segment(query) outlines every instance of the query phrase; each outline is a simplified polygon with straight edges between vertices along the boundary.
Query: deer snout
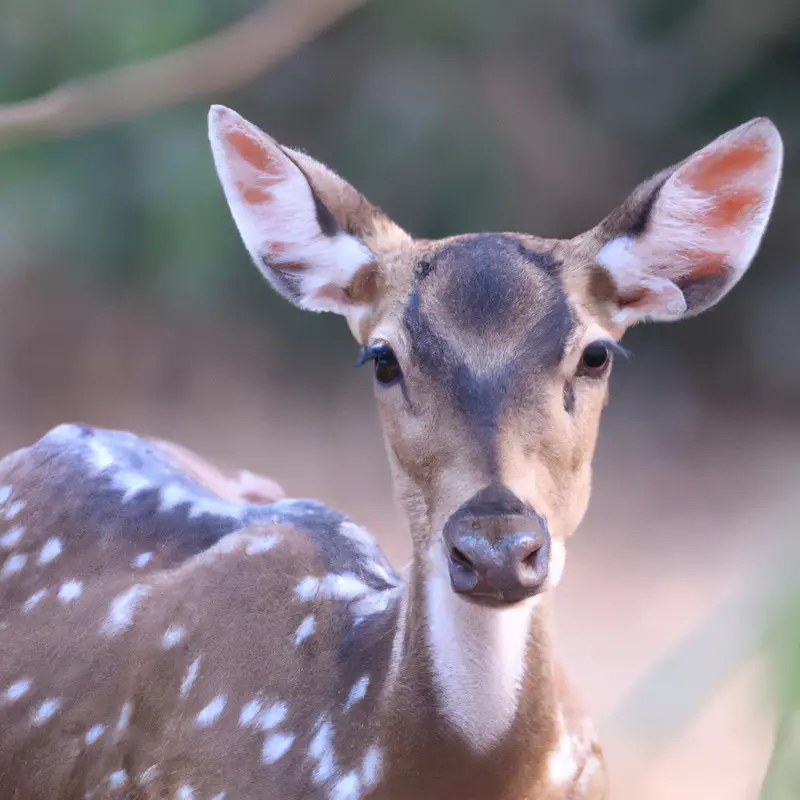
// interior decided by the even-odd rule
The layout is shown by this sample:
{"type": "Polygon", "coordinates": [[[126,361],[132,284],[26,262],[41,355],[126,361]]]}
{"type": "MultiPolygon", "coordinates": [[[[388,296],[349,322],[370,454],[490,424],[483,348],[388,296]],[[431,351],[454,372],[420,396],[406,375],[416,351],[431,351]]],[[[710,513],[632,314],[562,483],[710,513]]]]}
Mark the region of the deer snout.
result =
{"type": "Polygon", "coordinates": [[[492,601],[507,604],[518,602],[541,592],[547,579],[550,553],[550,539],[546,523],[542,517],[532,511],[511,514],[473,513],[465,506],[448,521],[443,532],[448,554],[448,564],[452,588],[457,593],[476,600],[492,601]]]}

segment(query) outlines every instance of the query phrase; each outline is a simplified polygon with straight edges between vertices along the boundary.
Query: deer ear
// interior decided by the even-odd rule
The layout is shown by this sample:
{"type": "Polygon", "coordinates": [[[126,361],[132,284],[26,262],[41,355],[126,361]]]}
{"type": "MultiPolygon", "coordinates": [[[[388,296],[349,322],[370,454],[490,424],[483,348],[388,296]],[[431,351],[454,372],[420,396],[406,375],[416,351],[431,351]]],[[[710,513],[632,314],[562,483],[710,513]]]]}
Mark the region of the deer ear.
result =
{"type": "Polygon", "coordinates": [[[353,312],[374,309],[379,289],[379,261],[381,237],[393,225],[346,182],[310,157],[283,147],[232,110],[216,105],[209,111],[209,136],[216,169],[237,228],[250,255],[276,290],[301,308],[317,311],[331,311],[351,316],[353,312]]]}
{"type": "Polygon", "coordinates": [[[671,321],[700,313],[720,301],[746,272],[762,240],[775,200],[782,167],[783,145],[778,131],[768,119],[757,118],[729,132],[673,168],[664,171],[640,186],[623,205],[598,226],[601,245],[594,258],[615,286],[613,323],[623,328],[644,320],[671,321]]]}

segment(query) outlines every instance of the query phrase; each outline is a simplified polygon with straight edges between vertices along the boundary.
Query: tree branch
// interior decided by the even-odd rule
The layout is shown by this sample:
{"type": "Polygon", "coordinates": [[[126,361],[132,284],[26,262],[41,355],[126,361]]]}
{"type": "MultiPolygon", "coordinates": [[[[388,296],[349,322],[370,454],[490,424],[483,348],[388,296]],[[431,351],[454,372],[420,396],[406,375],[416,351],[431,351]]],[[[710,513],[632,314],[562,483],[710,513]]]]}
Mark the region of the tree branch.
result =
{"type": "Polygon", "coordinates": [[[68,83],[42,96],[14,104],[0,105],[0,146],[23,140],[54,138],[73,135],[159,108],[240,86],[286,57],[351,11],[364,4],[367,0],[276,0],[272,4],[256,11],[226,29],[182,49],[139,64],[119,68],[78,82],[68,83]]]}

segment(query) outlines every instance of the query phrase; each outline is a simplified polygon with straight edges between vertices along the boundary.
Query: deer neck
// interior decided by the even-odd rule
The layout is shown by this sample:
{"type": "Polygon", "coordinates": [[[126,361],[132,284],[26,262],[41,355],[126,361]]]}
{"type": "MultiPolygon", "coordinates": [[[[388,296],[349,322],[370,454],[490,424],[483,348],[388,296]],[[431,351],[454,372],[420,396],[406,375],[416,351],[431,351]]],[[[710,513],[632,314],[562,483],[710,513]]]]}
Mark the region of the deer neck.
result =
{"type": "MultiPolygon", "coordinates": [[[[557,669],[552,653],[549,598],[537,597],[508,608],[489,608],[465,601],[452,591],[443,547],[434,545],[426,554],[416,554],[410,566],[394,641],[386,710],[388,719],[403,719],[404,730],[395,731],[394,741],[406,741],[405,763],[430,761],[429,768],[439,771],[444,749],[464,773],[464,763],[504,765],[503,781],[514,780],[513,770],[516,763],[528,775],[543,765],[557,735],[558,702],[557,669]]],[[[423,764],[419,774],[426,774],[423,764]]]]}

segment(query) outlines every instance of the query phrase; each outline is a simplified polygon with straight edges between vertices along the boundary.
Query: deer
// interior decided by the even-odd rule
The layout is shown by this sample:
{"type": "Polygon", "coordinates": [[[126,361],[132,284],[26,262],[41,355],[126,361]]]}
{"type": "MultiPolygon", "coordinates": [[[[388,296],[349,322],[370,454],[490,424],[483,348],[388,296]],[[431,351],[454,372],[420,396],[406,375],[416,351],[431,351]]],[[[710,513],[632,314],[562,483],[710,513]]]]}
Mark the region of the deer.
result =
{"type": "Polygon", "coordinates": [[[759,117],[729,131],[684,160],[647,179],[593,229],[565,240],[518,233],[465,233],[437,240],[414,238],[326,165],[277,141],[224,105],[209,111],[209,139],[217,175],[242,243],[273,289],[301,309],[342,315],[358,346],[357,364],[369,365],[397,504],[411,538],[413,556],[403,571],[394,570],[370,532],[323,502],[289,496],[269,479],[223,472],[182,446],[124,431],[65,422],[0,461],[0,797],[329,800],[602,800],[609,796],[609,771],[589,713],[566,675],[554,648],[554,597],[565,568],[567,544],[588,510],[594,452],[614,359],[627,353],[620,341],[628,328],[646,321],[679,321],[712,308],[740,281],[759,249],[777,194],[783,159],[782,139],[771,120],[759,117]]]}

